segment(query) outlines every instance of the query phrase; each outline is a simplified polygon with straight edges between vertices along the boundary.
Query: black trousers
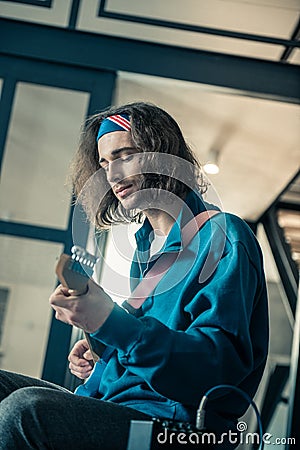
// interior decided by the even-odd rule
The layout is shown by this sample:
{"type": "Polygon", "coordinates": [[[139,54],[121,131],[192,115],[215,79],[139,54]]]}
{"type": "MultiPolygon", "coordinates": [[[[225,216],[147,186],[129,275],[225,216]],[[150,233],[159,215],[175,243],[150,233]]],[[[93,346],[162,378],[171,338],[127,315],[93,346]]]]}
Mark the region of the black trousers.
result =
{"type": "Polygon", "coordinates": [[[149,420],[148,416],[133,409],[96,399],[77,396],[63,388],[41,380],[10,372],[0,370],[0,450],[18,450],[35,449],[74,450],[126,450],[130,423],[131,420],[149,420]]]}

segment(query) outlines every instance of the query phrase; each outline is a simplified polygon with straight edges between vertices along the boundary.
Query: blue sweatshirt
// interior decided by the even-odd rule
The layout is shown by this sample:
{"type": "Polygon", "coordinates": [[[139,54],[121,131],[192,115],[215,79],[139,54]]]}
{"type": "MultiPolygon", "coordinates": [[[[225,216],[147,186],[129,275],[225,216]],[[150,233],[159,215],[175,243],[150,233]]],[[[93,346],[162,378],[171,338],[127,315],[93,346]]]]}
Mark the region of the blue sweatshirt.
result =
{"type": "MultiPolygon", "coordinates": [[[[169,234],[161,253],[178,252],[179,257],[134,316],[116,304],[107,321],[91,336],[110,347],[110,356],[107,362],[98,362],[88,382],[78,388],[77,394],[90,395],[136,409],[152,416],[194,422],[197,408],[202,397],[207,390],[218,384],[230,384],[240,387],[253,398],[263,373],[268,349],[268,319],[267,298],[261,251],[254,235],[246,223],[234,215],[220,212],[204,225],[183,251],[182,246],[181,229],[190,219],[191,214],[196,215],[203,210],[216,208],[203,202],[200,196],[192,192],[187,195],[184,207],[169,234]]],[[[245,412],[248,405],[236,393],[221,393],[208,403],[207,427],[222,431],[245,412]]],[[[136,234],[137,249],[131,267],[132,289],[155,262],[155,256],[148,260],[152,229],[147,219],[136,234]]]]}

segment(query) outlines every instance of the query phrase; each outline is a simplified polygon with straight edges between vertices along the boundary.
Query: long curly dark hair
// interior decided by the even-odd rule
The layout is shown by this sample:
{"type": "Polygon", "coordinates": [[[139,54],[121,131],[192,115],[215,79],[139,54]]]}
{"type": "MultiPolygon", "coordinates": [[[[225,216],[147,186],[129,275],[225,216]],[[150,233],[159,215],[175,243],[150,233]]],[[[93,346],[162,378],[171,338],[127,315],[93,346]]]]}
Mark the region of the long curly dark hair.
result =
{"type": "Polygon", "coordinates": [[[143,216],[142,212],[135,210],[125,210],[109,186],[103,171],[99,171],[100,167],[96,139],[101,122],[109,116],[116,114],[129,114],[131,122],[131,136],[134,145],[139,152],[151,152],[168,154],[181,158],[189,163],[184,166],[189,173],[185,173],[186,180],[188,180],[188,185],[182,182],[176,174],[176,164],[172,169],[172,173],[168,175],[160,174],[159,170],[155,173],[149,173],[144,175],[141,189],[153,188],[171,192],[183,199],[189,190],[194,189],[203,194],[207,188],[207,184],[203,179],[199,163],[185,140],[177,123],[167,112],[152,104],[141,102],[136,102],[111,108],[89,117],[83,125],[78,149],[71,165],[70,178],[75,196],[83,205],[89,219],[100,229],[116,223],[140,222],[143,216]],[[106,193],[100,201],[96,194],[84,193],[84,187],[88,181],[97,171],[97,176],[94,186],[93,192],[97,191],[97,185],[104,189],[106,193]]]}

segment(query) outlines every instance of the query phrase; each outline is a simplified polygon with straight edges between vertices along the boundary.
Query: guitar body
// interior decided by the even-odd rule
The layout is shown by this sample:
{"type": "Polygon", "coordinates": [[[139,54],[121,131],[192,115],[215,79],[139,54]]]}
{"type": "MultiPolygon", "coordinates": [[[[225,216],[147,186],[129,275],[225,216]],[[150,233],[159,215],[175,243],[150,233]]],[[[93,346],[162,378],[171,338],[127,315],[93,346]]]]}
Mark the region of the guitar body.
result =
{"type": "MultiPolygon", "coordinates": [[[[81,295],[86,293],[88,288],[88,280],[93,275],[94,267],[97,261],[97,258],[89,253],[81,247],[75,246],[71,248],[72,255],[62,254],[58,261],[55,272],[59,280],[63,286],[76,291],[76,295],[81,295]]],[[[85,337],[88,343],[93,359],[95,363],[99,360],[105,348],[105,345],[91,337],[88,333],[84,332],[85,337]]]]}

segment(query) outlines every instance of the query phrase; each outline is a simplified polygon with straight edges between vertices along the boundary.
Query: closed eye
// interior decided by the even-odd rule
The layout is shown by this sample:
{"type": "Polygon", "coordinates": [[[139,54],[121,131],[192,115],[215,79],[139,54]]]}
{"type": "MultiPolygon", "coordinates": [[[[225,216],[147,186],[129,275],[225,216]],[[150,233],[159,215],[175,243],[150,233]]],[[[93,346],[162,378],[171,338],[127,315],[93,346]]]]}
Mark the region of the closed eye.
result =
{"type": "Polygon", "coordinates": [[[108,171],[109,165],[109,163],[102,159],[99,159],[99,162],[100,168],[106,170],[104,171],[108,171]]]}
{"type": "MultiPolygon", "coordinates": [[[[129,162],[133,159],[133,155],[135,154],[130,154],[123,157],[114,159],[114,161],[116,161],[118,160],[125,163],[129,162]]],[[[100,167],[107,171],[109,167],[109,163],[104,164],[104,160],[100,159],[99,161],[100,167]]]]}
{"type": "Polygon", "coordinates": [[[131,155],[127,155],[127,156],[120,159],[124,162],[128,162],[132,160],[133,158],[133,154],[129,154],[131,155]]]}

